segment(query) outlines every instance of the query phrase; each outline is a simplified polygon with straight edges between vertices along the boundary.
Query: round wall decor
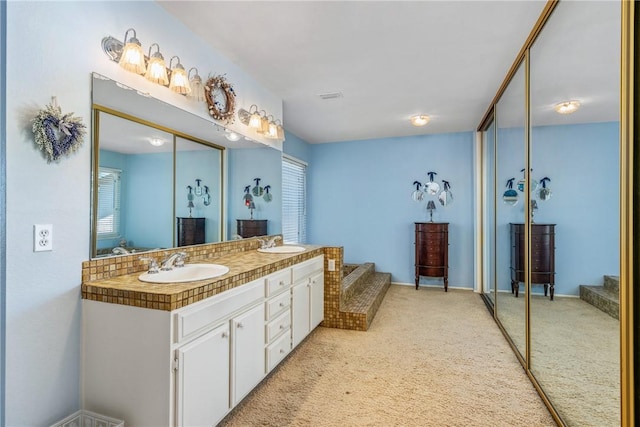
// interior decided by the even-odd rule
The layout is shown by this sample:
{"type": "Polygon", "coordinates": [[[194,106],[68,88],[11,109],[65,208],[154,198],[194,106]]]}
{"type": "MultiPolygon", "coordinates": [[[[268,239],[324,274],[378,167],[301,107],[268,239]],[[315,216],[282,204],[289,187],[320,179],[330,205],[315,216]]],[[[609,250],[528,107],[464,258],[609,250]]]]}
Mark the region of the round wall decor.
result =
{"type": "Polygon", "coordinates": [[[235,97],[236,95],[231,84],[227,82],[225,77],[221,75],[217,75],[209,78],[206,82],[205,87],[205,96],[208,107],[209,114],[216,120],[224,120],[230,122],[234,119],[235,107],[235,97]]]}

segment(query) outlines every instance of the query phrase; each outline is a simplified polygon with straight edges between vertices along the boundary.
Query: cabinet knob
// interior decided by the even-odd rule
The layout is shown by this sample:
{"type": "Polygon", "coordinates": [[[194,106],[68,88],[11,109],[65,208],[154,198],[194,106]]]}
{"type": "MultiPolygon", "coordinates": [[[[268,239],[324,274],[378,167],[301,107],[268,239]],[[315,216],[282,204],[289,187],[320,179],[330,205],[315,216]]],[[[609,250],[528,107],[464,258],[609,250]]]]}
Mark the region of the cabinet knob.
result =
{"type": "Polygon", "coordinates": [[[280,329],[284,329],[284,325],[281,324],[279,327],[280,329]]]}
{"type": "Polygon", "coordinates": [[[284,286],[285,285],[284,281],[280,281],[279,284],[279,286],[284,286]]]}
{"type": "Polygon", "coordinates": [[[285,350],[284,349],[280,349],[280,353],[283,354],[285,353],[285,350]]]}
{"type": "Polygon", "coordinates": [[[222,332],[221,337],[224,338],[228,338],[228,336],[227,332],[222,332]]]}
{"type": "Polygon", "coordinates": [[[279,305],[280,307],[284,307],[286,305],[282,302],[280,302],[279,305]]]}
{"type": "Polygon", "coordinates": [[[243,324],[239,322],[238,324],[237,322],[237,328],[239,329],[244,328],[244,325],[243,324]]]}

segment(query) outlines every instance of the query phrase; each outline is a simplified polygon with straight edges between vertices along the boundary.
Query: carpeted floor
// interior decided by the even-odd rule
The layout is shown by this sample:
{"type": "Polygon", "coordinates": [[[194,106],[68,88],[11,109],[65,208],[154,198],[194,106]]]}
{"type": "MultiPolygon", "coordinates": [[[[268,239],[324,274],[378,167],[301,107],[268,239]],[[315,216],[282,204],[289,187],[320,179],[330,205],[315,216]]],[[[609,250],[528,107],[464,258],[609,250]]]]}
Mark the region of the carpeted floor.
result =
{"type": "Polygon", "coordinates": [[[318,328],[250,395],[220,424],[226,426],[555,426],[555,423],[478,295],[470,291],[423,288],[416,290],[412,287],[392,285],[369,331],[363,332],[318,328]]]}
{"type": "MultiPolygon", "coordinates": [[[[531,370],[552,402],[555,408],[568,426],[589,426],[604,427],[620,425],[620,370],[619,321],[578,298],[556,297],[551,301],[547,298],[534,295],[531,302],[531,370]]],[[[524,297],[514,298],[510,293],[499,294],[498,305],[499,318],[523,354],[525,335],[524,324],[524,297]]]]}

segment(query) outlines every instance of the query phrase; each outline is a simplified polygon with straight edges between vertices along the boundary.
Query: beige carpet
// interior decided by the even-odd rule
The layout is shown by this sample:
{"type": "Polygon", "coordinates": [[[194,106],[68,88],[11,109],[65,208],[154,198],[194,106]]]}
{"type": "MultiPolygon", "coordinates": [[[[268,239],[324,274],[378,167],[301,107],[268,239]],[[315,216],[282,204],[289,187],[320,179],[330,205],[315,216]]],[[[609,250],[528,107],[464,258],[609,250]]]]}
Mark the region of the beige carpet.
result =
{"type": "Polygon", "coordinates": [[[318,328],[240,405],[221,424],[227,426],[556,426],[552,418],[478,295],[470,291],[430,289],[393,285],[389,290],[368,332],[318,328]]]}
{"type": "MultiPolygon", "coordinates": [[[[568,426],[590,426],[603,427],[620,425],[620,370],[619,321],[578,298],[556,297],[551,301],[547,298],[533,295],[531,306],[532,331],[531,336],[531,369],[558,412],[568,426]]],[[[515,298],[510,294],[499,294],[498,306],[499,318],[524,354],[524,297],[515,298]]]]}

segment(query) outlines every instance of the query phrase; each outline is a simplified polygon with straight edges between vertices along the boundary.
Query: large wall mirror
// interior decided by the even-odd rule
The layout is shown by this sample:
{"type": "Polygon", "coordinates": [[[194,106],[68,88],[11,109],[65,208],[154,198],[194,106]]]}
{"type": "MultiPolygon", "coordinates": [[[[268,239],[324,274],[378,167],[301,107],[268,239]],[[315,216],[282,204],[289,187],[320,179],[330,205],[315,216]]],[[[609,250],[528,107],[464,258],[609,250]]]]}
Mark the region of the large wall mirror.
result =
{"type": "Polygon", "coordinates": [[[250,218],[250,212],[244,207],[243,188],[257,177],[269,179],[273,195],[268,206],[254,213],[256,217],[269,220],[269,234],[280,233],[281,156],[279,151],[242,137],[235,141],[228,140],[225,129],[210,121],[174,106],[150,97],[134,89],[94,73],[92,84],[92,100],[94,105],[92,227],[91,257],[115,256],[155,249],[224,241],[235,237],[235,218],[250,218]]]}
{"type": "Polygon", "coordinates": [[[484,252],[483,266],[485,282],[482,294],[525,367],[539,387],[560,425],[620,426],[624,389],[621,385],[621,370],[620,279],[621,260],[620,231],[621,138],[620,133],[621,6],[619,2],[561,2],[547,4],[544,14],[546,21],[534,29],[493,107],[493,121],[485,120],[480,128],[483,141],[483,172],[488,184],[493,182],[494,187],[485,191],[484,252]],[[578,101],[577,109],[567,111],[569,101],[578,101]]]}
{"type": "Polygon", "coordinates": [[[543,290],[532,275],[532,293],[530,301],[530,369],[562,418],[568,425],[619,426],[620,422],[620,327],[618,319],[620,258],[620,149],[619,120],[621,8],[618,2],[578,2],[562,1],[557,6],[530,49],[530,106],[531,122],[530,151],[533,176],[539,183],[531,194],[535,207],[532,234],[532,267],[544,267],[537,258],[555,240],[555,296],[553,300],[543,295],[543,290]],[[558,114],[553,106],[572,100],[581,102],[574,113],[558,114]],[[543,235],[555,231],[553,236],[543,235]]]}

